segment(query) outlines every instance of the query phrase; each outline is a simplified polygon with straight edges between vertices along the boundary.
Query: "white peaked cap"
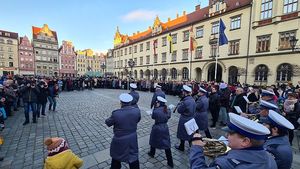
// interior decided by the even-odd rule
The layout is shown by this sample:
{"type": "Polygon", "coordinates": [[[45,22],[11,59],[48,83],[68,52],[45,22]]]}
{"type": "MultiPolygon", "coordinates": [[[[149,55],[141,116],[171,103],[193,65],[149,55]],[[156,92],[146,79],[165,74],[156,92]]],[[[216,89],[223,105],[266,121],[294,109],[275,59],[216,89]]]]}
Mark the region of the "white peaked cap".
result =
{"type": "Polygon", "coordinates": [[[128,103],[132,101],[133,99],[133,98],[130,94],[126,93],[122,93],[119,97],[120,101],[126,103],[128,103]]]}

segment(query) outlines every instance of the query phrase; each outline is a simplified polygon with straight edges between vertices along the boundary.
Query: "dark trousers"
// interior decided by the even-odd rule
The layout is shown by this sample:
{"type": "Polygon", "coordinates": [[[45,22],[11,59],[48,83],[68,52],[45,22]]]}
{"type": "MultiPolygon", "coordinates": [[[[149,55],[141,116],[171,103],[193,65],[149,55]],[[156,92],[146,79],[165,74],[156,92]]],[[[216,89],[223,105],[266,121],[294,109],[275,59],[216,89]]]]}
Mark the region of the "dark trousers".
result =
{"type": "MultiPolygon", "coordinates": [[[[121,162],[116,160],[112,159],[111,165],[111,169],[121,169],[121,162]]],[[[139,169],[140,168],[139,165],[139,160],[137,160],[131,163],[129,163],[129,165],[130,169],[139,169]]]]}
{"type": "Polygon", "coordinates": [[[27,122],[29,122],[29,115],[30,107],[33,113],[33,122],[36,122],[36,103],[30,102],[25,102],[24,105],[25,120],[27,122]]]}
{"type": "Polygon", "coordinates": [[[46,103],[38,103],[37,106],[37,117],[40,117],[40,114],[45,115],[46,103]]]}
{"type": "Polygon", "coordinates": [[[294,137],[294,130],[288,130],[289,140],[291,147],[292,145],[292,144],[294,137]]]}
{"type": "Polygon", "coordinates": [[[212,137],[208,128],[204,131],[207,138],[212,138],[212,137]]]}
{"type": "MultiPolygon", "coordinates": [[[[169,149],[165,149],[165,153],[167,160],[168,165],[173,165],[173,162],[172,155],[170,147],[169,149]]],[[[155,154],[156,149],[155,148],[151,146],[150,149],[150,153],[153,157],[155,154]]]]}
{"type": "Polygon", "coordinates": [[[13,104],[13,102],[9,101],[7,101],[5,105],[5,109],[7,116],[12,116],[12,113],[11,108],[13,104]]]}
{"type": "Polygon", "coordinates": [[[219,117],[219,109],[214,109],[210,110],[210,111],[212,115],[212,123],[213,121],[212,127],[215,127],[219,117]]]}
{"type": "MultiPolygon", "coordinates": [[[[185,140],[180,140],[180,142],[179,149],[183,151],[184,151],[184,146],[185,148],[184,144],[185,146],[185,140]]],[[[191,141],[188,141],[190,146],[191,148],[191,141]]]]}

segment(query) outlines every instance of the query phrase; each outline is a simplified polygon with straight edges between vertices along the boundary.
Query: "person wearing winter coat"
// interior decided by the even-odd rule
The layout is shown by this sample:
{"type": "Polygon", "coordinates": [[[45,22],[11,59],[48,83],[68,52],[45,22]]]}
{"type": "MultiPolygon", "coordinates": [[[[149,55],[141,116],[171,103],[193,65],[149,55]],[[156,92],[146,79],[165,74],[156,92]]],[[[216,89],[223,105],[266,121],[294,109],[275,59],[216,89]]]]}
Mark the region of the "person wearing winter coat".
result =
{"type": "Polygon", "coordinates": [[[159,96],[158,95],[157,100],[157,101],[152,114],[152,119],[154,119],[155,123],[152,127],[151,133],[150,135],[150,139],[149,143],[151,147],[149,152],[147,153],[150,157],[154,158],[155,153],[156,149],[161,149],[165,150],[165,152],[167,160],[167,164],[172,168],[173,168],[173,162],[171,150],[171,145],[169,129],[167,123],[171,116],[171,110],[167,108],[166,104],[167,100],[159,96]]]}
{"type": "Polygon", "coordinates": [[[44,143],[47,147],[48,155],[45,161],[44,165],[44,169],[79,169],[83,164],[83,160],[76,156],[69,147],[68,144],[65,139],[56,137],[57,138],[49,138],[45,139],[44,143]]]}

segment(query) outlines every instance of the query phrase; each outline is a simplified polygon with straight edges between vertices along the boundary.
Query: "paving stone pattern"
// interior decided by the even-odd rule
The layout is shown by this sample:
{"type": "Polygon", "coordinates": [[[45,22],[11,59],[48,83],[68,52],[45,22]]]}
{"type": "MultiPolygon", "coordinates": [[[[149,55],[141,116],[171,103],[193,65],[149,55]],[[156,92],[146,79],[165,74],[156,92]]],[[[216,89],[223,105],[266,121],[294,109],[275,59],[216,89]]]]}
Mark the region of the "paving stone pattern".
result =
{"type": "MultiPolygon", "coordinates": [[[[24,119],[23,110],[14,113],[14,117],[9,117],[6,121],[6,127],[1,134],[5,139],[5,143],[0,148],[0,156],[4,154],[5,158],[0,164],[0,169],[41,169],[47,154],[43,141],[46,137],[62,137],[67,140],[72,151],[84,160],[84,168],[96,169],[100,168],[109,169],[111,160],[109,153],[110,144],[113,133],[112,128],[107,127],[104,122],[106,118],[110,116],[113,110],[120,107],[118,99],[119,94],[123,92],[129,92],[124,90],[97,89],[90,91],[83,91],[63,92],[57,100],[57,112],[47,111],[45,117],[39,118],[37,124],[30,123],[29,125],[23,126],[24,119]]],[[[154,122],[149,115],[146,114],[146,110],[150,110],[150,102],[152,97],[152,93],[146,92],[140,92],[140,97],[139,106],[142,112],[142,118],[138,126],[139,150],[140,169],[164,169],[168,168],[164,150],[157,150],[154,158],[149,157],[147,153],[149,150],[149,135],[154,122]]],[[[172,146],[172,152],[175,168],[186,169],[190,168],[188,159],[189,149],[187,144],[185,152],[177,151],[174,147],[178,142],[176,135],[179,114],[175,113],[168,123],[170,129],[172,146]]],[[[300,168],[300,160],[298,148],[296,146],[295,149],[293,168],[300,168]]],[[[171,96],[167,96],[168,104],[172,104],[176,105],[179,101],[178,97],[171,96]]],[[[225,134],[219,129],[210,129],[211,133],[215,138],[225,134]]],[[[123,168],[129,168],[127,164],[122,164],[123,168]]]]}

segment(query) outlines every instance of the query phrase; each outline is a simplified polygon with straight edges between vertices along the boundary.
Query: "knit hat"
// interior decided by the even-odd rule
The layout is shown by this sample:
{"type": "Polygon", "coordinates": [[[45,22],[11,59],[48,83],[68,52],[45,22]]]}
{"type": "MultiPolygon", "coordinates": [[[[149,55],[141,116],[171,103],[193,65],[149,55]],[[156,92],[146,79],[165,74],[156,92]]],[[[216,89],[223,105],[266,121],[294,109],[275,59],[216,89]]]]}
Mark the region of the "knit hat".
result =
{"type": "Polygon", "coordinates": [[[66,150],[69,149],[67,142],[66,143],[65,139],[56,137],[54,138],[46,138],[44,142],[44,143],[47,147],[49,157],[50,156],[57,154],[66,150]]]}

